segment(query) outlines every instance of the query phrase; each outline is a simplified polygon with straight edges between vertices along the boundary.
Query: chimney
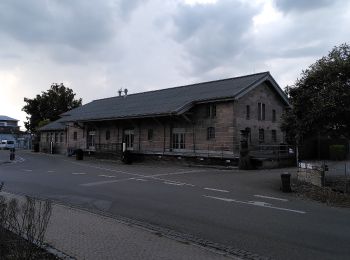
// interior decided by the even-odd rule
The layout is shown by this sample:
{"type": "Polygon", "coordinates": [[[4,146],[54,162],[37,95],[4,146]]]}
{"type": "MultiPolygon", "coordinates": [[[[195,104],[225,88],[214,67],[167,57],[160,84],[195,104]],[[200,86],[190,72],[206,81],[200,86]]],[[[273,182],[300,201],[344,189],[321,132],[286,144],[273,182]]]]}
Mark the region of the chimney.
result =
{"type": "Polygon", "coordinates": [[[122,88],[118,90],[118,95],[121,96],[122,96],[122,90],[123,92],[122,88]]]}
{"type": "Polygon", "coordinates": [[[124,91],[125,96],[127,96],[128,92],[128,90],[129,89],[125,88],[124,91]]]}

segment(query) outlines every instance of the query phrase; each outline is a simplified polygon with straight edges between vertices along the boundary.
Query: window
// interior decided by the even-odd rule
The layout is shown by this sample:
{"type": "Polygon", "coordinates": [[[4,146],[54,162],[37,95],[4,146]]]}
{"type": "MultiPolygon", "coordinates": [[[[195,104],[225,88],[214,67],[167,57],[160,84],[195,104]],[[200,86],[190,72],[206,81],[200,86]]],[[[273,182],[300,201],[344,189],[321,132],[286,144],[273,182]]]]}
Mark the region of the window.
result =
{"type": "Polygon", "coordinates": [[[60,136],[60,143],[63,143],[63,133],[61,131],[60,136]]]}
{"type": "Polygon", "coordinates": [[[260,103],[259,101],[258,106],[258,120],[265,120],[265,105],[264,103],[260,103]]]}
{"type": "Polygon", "coordinates": [[[110,132],[108,129],[105,134],[105,138],[106,140],[110,140],[110,132]]]}
{"type": "Polygon", "coordinates": [[[277,134],[276,130],[272,130],[271,132],[271,136],[272,142],[277,142],[277,134]]]}
{"type": "Polygon", "coordinates": [[[264,129],[259,129],[259,143],[263,143],[264,141],[264,129]]]}
{"type": "Polygon", "coordinates": [[[148,129],[148,133],[147,137],[148,141],[154,140],[153,139],[153,129],[148,129]]]}
{"type": "Polygon", "coordinates": [[[251,142],[251,128],[248,127],[245,129],[247,133],[247,137],[250,144],[251,142]]]}
{"type": "Polygon", "coordinates": [[[272,111],[272,121],[275,122],[276,120],[276,111],[274,108],[272,111]]]}
{"type": "Polygon", "coordinates": [[[58,143],[58,133],[56,131],[55,136],[55,143],[58,143]]]}
{"type": "Polygon", "coordinates": [[[216,116],[216,105],[214,104],[208,104],[206,108],[206,117],[209,118],[215,118],[216,116]]]}
{"type": "Polygon", "coordinates": [[[207,130],[207,137],[208,141],[210,139],[214,139],[215,137],[215,128],[213,127],[208,127],[207,130]]]}
{"type": "Polygon", "coordinates": [[[46,132],[46,142],[48,143],[50,141],[49,138],[50,137],[48,132],[47,134],[46,132]]]}
{"type": "Polygon", "coordinates": [[[77,140],[77,132],[75,132],[77,131],[73,132],[73,140],[77,140]]]}
{"type": "Polygon", "coordinates": [[[250,107],[248,104],[246,107],[246,119],[249,120],[250,118],[250,107]]]}

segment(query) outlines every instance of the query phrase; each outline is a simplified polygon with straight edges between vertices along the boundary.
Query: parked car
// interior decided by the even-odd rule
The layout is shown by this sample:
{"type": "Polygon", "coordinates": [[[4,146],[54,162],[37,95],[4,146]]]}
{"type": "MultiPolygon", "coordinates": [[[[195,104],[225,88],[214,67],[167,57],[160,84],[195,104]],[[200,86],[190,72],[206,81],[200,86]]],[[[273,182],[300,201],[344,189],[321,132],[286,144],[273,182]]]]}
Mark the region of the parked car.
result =
{"type": "Polygon", "coordinates": [[[6,149],[6,150],[10,149],[14,149],[15,147],[15,141],[11,140],[2,140],[0,145],[0,149],[6,149]]]}

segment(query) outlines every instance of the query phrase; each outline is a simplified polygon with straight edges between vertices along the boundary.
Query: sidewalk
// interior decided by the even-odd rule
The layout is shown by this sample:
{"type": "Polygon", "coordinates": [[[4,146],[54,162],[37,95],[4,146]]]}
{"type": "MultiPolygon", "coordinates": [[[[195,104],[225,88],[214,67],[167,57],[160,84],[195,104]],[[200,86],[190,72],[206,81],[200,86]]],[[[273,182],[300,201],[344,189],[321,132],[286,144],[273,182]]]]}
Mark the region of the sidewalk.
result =
{"type": "MultiPolygon", "coordinates": [[[[47,232],[45,242],[54,248],[60,251],[74,259],[120,259],[124,260],[135,259],[158,259],[167,260],[180,259],[203,260],[207,259],[214,260],[237,259],[239,258],[228,257],[215,252],[193,244],[177,241],[140,227],[128,225],[112,218],[99,215],[82,210],[58,204],[53,204],[53,212],[47,232]]],[[[20,199],[19,196],[3,192],[2,195],[9,197],[16,197],[20,199]]]]}

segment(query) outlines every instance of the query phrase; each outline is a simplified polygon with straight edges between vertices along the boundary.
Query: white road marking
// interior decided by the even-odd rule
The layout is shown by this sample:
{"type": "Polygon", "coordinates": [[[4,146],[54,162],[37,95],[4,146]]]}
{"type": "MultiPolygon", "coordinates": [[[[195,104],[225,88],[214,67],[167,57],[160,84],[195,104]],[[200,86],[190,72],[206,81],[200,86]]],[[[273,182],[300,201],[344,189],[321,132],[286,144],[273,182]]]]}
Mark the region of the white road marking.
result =
{"type": "Polygon", "coordinates": [[[91,186],[95,186],[105,184],[107,184],[121,182],[131,180],[136,178],[129,178],[127,179],[114,180],[108,181],[101,181],[88,183],[80,184],[80,186],[91,187],[91,186]]]}
{"type": "Polygon", "coordinates": [[[285,211],[302,214],[306,214],[306,212],[304,211],[291,209],[287,208],[275,207],[270,204],[266,203],[259,202],[253,201],[248,201],[250,202],[236,200],[234,199],[226,198],[211,196],[203,195],[203,197],[219,200],[227,202],[233,202],[243,204],[268,208],[284,211],[285,211]]]}
{"type": "Polygon", "coordinates": [[[88,173],[80,172],[73,172],[72,175],[85,175],[88,173]]]}
{"type": "Polygon", "coordinates": [[[171,182],[162,182],[165,184],[172,185],[181,186],[185,185],[183,183],[171,182]]]}
{"type": "Polygon", "coordinates": [[[34,170],[28,169],[22,169],[27,172],[32,172],[34,170]]]}
{"type": "Polygon", "coordinates": [[[279,198],[269,196],[259,195],[254,195],[255,197],[269,199],[281,201],[285,201],[285,202],[289,200],[285,199],[279,198]]]}
{"type": "Polygon", "coordinates": [[[206,190],[214,191],[227,193],[230,191],[218,189],[212,188],[203,188],[206,190]]]}
{"type": "MultiPolygon", "coordinates": [[[[145,182],[148,180],[142,179],[138,179],[134,178],[136,179],[132,178],[133,179],[136,181],[140,181],[145,182]]],[[[131,178],[130,177],[130,179],[131,179],[131,178]]]]}
{"type": "Polygon", "coordinates": [[[101,177],[111,178],[115,178],[117,176],[107,175],[97,175],[101,177]]]}
{"type": "Polygon", "coordinates": [[[205,172],[203,171],[205,170],[193,170],[189,171],[185,171],[175,172],[160,174],[152,175],[150,176],[154,177],[166,176],[177,175],[191,173],[205,172]]]}
{"type": "Polygon", "coordinates": [[[51,173],[56,172],[52,170],[49,170],[46,172],[51,173]]]}
{"type": "MultiPolygon", "coordinates": [[[[162,175],[156,174],[158,175],[145,175],[133,173],[117,170],[112,169],[108,168],[100,167],[87,164],[80,163],[74,162],[69,161],[69,162],[82,166],[89,167],[101,170],[109,171],[113,172],[126,174],[129,175],[136,176],[143,179],[148,179],[146,178],[168,182],[172,182],[174,181],[160,178],[156,177],[158,176],[163,176],[163,173],[162,175]]],[[[103,184],[105,184],[105,182],[95,182],[91,183],[81,184],[83,186],[93,186],[103,184]]],[[[195,170],[193,171],[181,172],[177,172],[165,174],[164,175],[183,174],[189,172],[200,172],[195,170]]],[[[194,187],[195,185],[187,183],[182,183],[183,185],[190,186],[194,187]]],[[[127,179],[123,179],[123,181],[134,179],[136,178],[129,178],[127,179]]]]}
{"type": "Polygon", "coordinates": [[[249,203],[250,203],[257,206],[272,206],[272,204],[261,201],[249,201],[249,203]]]}

